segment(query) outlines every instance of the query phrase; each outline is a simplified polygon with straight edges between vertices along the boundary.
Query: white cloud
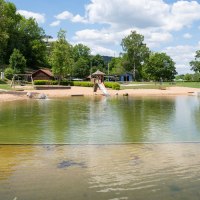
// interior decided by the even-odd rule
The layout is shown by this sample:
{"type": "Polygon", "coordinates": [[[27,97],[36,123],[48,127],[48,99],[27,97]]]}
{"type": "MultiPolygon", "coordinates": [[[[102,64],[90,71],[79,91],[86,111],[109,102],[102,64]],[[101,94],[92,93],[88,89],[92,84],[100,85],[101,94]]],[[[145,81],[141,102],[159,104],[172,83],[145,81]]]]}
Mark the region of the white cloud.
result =
{"type": "Polygon", "coordinates": [[[72,22],[76,23],[80,22],[81,23],[88,23],[88,21],[83,17],[79,15],[76,15],[72,17],[71,20],[72,22]]]}
{"type": "Polygon", "coordinates": [[[65,11],[61,13],[54,17],[57,18],[55,19],[62,20],[71,19],[73,16],[73,14],[67,11],[65,11]]]}
{"type": "Polygon", "coordinates": [[[186,1],[182,0],[184,1],[178,1],[173,4],[171,10],[169,17],[167,20],[167,27],[165,27],[169,30],[180,30],[185,27],[190,27],[195,21],[200,20],[200,4],[196,1],[186,1]]]}
{"type": "Polygon", "coordinates": [[[83,17],[78,14],[74,16],[71,12],[67,11],[65,11],[55,16],[56,19],[61,20],[69,20],[74,23],[88,23],[88,21],[83,17]]]}
{"type": "Polygon", "coordinates": [[[156,27],[162,25],[164,22],[164,15],[168,13],[170,8],[168,4],[165,3],[161,0],[139,0],[141,1],[135,0],[108,0],[110,1],[102,0],[93,0],[88,6],[87,4],[86,10],[89,21],[95,23],[104,23],[112,25],[119,25],[119,24],[124,27],[122,28],[127,28],[131,26],[134,27],[141,27],[139,28],[148,27],[156,27]]]}
{"type": "Polygon", "coordinates": [[[191,73],[190,68],[191,68],[189,64],[190,61],[194,60],[195,54],[195,53],[199,48],[200,50],[200,44],[196,45],[198,46],[182,45],[181,45],[170,47],[168,47],[163,50],[163,52],[165,52],[173,59],[176,64],[177,72],[178,70],[179,74],[184,73],[191,73]]]}
{"type": "Polygon", "coordinates": [[[182,36],[186,39],[191,39],[192,37],[192,35],[188,33],[186,33],[182,36]]]}
{"type": "Polygon", "coordinates": [[[86,6],[86,15],[89,21],[93,23],[102,23],[109,24],[114,27],[123,28],[137,27],[138,28],[160,27],[161,29],[166,31],[179,30],[184,27],[189,26],[195,21],[200,20],[200,4],[196,1],[183,1],[185,0],[178,1],[170,5],[166,3],[162,0],[126,0],[108,0],[110,1],[102,0],[93,0],[90,4],[86,6]]]}
{"type": "Polygon", "coordinates": [[[49,25],[53,27],[61,25],[60,24],[60,20],[58,20],[53,22],[49,25]]]}
{"type": "Polygon", "coordinates": [[[16,12],[22,15],[26,18],[27,18],[27,19],[32,17],[33,18],[38,22],[36,23],[39,23],[40,24],[45,22],[45,14],[42,14],[29,11],[23,10],[19,10],[16,12]]]}
{"type": "MultiPolygon", "coordinates": [[[[200,20],[200,4],[198,1],[182,0],[178,0],[170,4],[163,0],[108,0],[91,0],[89,4],[85,8],[85,12],[84,16],[74,15],[68,12],[68,17],[66,18],[72,22],[87,23],[95,24],[96,28],[98,26],[102,28],[80,30],[75,33],[73,40],[77,43],[81,42],[89,45],[93,50],[94,48],[103,55],[109,52],[110,47],[110,54],[114,53],[112,49],[118,49],[118,54],[121,50],[120,46],[121,40],[130,33],[132,29],[143,35],[148,47],[153,48],[158,47],[160,49],[169,42],[173,43],[174,38],[173,35],[176,30],[178,35],[179,32],[185,28],[190,28],[196,22],[200,20]]],[[[165,51],[175,60],[178,71],[190,71],[189,62],[193,59],[195,51],[197,50],[197,46],[195,47],[183,45],[165,48],[163,51],[165,51]]],[[[188,33],[181,36],[187,39],[191,39],[192,35],[188,33]]]]}

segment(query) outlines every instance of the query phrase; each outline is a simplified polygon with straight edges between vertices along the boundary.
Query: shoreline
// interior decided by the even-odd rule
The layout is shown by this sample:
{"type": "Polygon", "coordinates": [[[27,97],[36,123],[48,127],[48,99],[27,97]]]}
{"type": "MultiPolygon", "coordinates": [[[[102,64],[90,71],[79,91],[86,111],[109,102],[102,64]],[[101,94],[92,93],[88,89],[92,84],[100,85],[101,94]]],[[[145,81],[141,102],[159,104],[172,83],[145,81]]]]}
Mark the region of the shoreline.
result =
{"type": "MultiPolygon", "coordinates": [[[[74,96],[102,96],[103,92],[99,89],[94,93],[92,87],[84,87],[72,86],[71,89],[64,89],[66,90],[61,89],[41,90],[35,90],[25,89],[21,88],[22,91],[0,91],[0,102],[14,101],[19,100],[25,100],[30,98],[26,96],[27,92],[33,93],[35,97],[36,96],[40,94],[44,94],[49,98],[60,98],[74,96]]],[[[199,88],[177,87],[167,87],[166,90],[156,89],[129,89],[117,90],[107,89],[110,96],[133,96],[131,97],[138,96],[161,96],[165,97],[174,96],[194,96],[198,93],[200,93],[200,89],[199,88]]]]}

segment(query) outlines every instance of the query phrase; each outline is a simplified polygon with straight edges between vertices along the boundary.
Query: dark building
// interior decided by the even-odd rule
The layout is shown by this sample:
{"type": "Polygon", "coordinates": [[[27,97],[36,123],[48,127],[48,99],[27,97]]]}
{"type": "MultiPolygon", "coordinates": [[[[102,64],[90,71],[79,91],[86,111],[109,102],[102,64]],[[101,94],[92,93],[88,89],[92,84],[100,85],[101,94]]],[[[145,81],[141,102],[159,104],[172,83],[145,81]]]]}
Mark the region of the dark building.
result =
{"type": "Polygon", "coordinates": [[[53,80],[54,78],[53,74],[52,73],[49,69],[40,69],[38,70],[33,73],[32,72],[32,76],[33,80],[53,80]]]}

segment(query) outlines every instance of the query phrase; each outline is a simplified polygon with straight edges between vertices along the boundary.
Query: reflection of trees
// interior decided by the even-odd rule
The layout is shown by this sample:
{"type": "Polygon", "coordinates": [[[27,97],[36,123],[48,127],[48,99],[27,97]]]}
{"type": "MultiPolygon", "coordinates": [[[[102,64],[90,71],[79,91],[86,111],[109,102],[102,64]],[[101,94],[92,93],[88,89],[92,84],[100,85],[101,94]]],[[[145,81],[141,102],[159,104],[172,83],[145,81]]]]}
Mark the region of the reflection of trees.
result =
{"type": "Polygon", "coordinates": [[[36,139],[38,134],[42,131],[42,127],[40,126],[41,118],[40,111],[37,106],[34,105],[35,101],[25,101],[21,102],[22,101],[19,102],[5,103],[3,108],[1,109],[0,116],[0,122],[1,126],[0,129],[1,135],[0,133],[1,143],[8,143],[12,144],[19,143],[17,144],[24,143],[34,143],[36,139]]]}
{"type": "Polygon", "coordinates": [[[123,121],[124,121],[123,125],[125,137],[126,137],[126,141],[133,142],[141,142],[145,141],[147,142],[152,140],[156,140],[160,133],[161,134],[165,134],[165,131],[168,131],[169,127],[168,126],[170,119],[170,117],[173,113],[174,107],[174,103],[173,99],[163,98],[158,98],[135,98],[134,99],[130,98],[120,102],[123,107],[123,108],[118,111],[120,111],[119,115],[121,115],[123,121]]]}
{"type": "Polygon", "coordinates": [[[197,123],[195,123],[200,133],[200,122],[199,124],[200,120],[200,104],[199,106],[195,111],[195,122],[197,123]]]}
{"type": "Polygon", "coordinates": [[[197,98],[196,101],[196,106],[194,110],[194,119],[197,129],[198,129],[197,132],[200,133],[200,122],[199,124],[200,120],[200,98],[197,98]]]}

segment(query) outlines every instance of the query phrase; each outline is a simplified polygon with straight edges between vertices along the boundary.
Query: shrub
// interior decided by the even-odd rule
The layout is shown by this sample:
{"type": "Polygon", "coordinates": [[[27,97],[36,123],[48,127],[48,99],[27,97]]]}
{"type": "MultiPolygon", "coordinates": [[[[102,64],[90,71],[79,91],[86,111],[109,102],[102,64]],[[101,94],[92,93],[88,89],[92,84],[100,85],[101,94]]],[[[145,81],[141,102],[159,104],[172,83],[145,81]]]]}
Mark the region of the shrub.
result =
{"type": "Polygon", "coordinates": [[[59,83],[57,81],[49,80],[34,80],[34,85],[56,85],[59,83]]]}
{"type": "Polygon", "coordinates": [[[11,68],[9,67],[5,69],[4,73],[6,78],[10,80],[12,79],[14,74],[14,70],[11,68]]]}
{"type": "MultiPolygon", "coordinates": [[[[94,84],[92,82],[76,81],[72,81],[64,80],[62,81],[61,81],[60,85],[64,85],[69,86],[67,85],[74,86],[89,87],[93,87],[94,84]]],[[[35,80],[34,83],[34,85],[57,85],[58,83],[58,81],[46,80],[35,80]]],[[[114,89],[115,90],[120,90],[120,84],[116,82],[105,82],[105,87],[114,89]]]]}
{"type": "Polygon", "coordinates": [[[89,87],[93,87],[94,84],[91,82],[75,81],[73,83],[74,86],[89,87]]]}
{"type": "Polygon", "coordinates": [[[104,83],[105,87],[114,89],[115,90],[120,90],[120,84],[116,82],[106,82],[104,83]]]}
{"type": "MultiPolygon", "coordinates": [[[[34,83],[34,85],[58,85],[58,81],[54,80],[35,80],[34,83]]],[[[60,85],[68,86],[69,85],[73,85],[73,82],[72,81],[64,80],[60,82],[60,85]]]]}
{"type": "Polygon", "coordinates": [[[68,85],[73,86],[73,82],[71,81],[66,80],[62,80],[60,83],[60,85],[68,86],[70,86],[68,85]]]}

